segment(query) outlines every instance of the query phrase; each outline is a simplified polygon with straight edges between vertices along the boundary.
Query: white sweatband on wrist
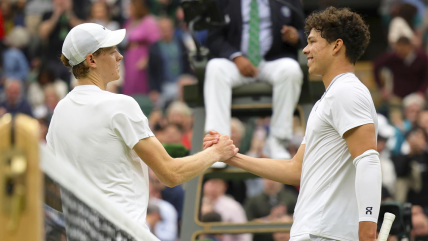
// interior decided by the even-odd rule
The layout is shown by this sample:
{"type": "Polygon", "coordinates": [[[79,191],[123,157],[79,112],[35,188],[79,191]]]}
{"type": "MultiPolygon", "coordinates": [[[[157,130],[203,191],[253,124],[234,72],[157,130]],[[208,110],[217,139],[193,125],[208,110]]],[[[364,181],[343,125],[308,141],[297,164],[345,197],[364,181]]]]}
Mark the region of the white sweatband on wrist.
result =
{"type": "Polygon", "coordinates": [[[358,206],[359,212],[359,222],[364,221],[369,221],[377,223],[378,219],[379,212],[381,200],[382,177],[380,161],[378,152],[372,149],[365,152],[361,155],[354,159],[353,164],[355,165],[356,169],[355,187],[358,206]]]}

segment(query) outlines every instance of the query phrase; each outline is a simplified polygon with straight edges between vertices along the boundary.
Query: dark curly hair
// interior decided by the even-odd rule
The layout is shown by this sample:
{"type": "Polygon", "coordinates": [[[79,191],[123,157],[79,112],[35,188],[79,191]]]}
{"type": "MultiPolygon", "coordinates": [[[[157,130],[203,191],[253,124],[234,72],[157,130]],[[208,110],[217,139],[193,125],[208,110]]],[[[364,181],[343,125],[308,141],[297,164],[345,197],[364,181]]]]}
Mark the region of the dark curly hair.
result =
{"type": "Polygon", "coordinates": [[[312,13],[306,20],[305,31],[308,36],[312,29],[319,31],[322,38],[326,39],[329,44],[338,39],[342,39],[346,48],[346,57],[354,64],[362,56],[370,40],[370,33],[366,24],[363,20],[361,16],[353,12],[346,8],[339,9],[334,7],[329,7],[323,11],[312,13]]]}

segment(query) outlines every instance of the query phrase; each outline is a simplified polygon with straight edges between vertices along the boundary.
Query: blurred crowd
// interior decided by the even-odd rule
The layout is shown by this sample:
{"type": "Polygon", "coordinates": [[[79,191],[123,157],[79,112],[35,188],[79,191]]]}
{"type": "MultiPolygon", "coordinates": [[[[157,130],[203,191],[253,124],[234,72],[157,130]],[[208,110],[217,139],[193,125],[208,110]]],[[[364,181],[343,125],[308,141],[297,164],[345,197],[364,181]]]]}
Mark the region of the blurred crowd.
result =
{"type": "MultiPolygon", "coordinates": [[[[196,79],[188,59],[188,53],[195,50],[195,44],[184,21],[184,14],[178,0],[0,0],[0,116],[6,113],[24,113],[37,119],[41,127],[40,141],[44,141],[55,106],[77,84],[75,79],[59,60],[63,41],[69,30],[80,23],[89,22],[98,23],[111,30],[127,28],[126,40],[118,47],[124,58],[121,67],[121,79],[108,85],[108,91],[129,95],[135,98],[148,118],[152,130],[173,158],[188,155],[192,145],[193,111],[183,100],[183,86],[196,83],[196,79]]],[[[378,150],[381,155],[383,178],[383,201],[394,200],[402,203],[409,202],[413,204],[413,219],[412,240],[428,240],[428,110],[427,102],[428,76],[428,19],[427,0],[382,0],[379,13],[385,28],[385,38],[388,43],[387,51],[373,60],[373,76],[377,86],[373,93],[381,98],[377,103],[379,118],[378,150]]],[[[255,220],[261,222],[275,221],[292,222],[292,216],[299,189],[260,178],[238,181],[212,179],[204,181],[200,218],[204,222],[243,222],[255,220]]],[[[147,223],[153,233],[163,241],[178,240],[184,199],[184,188],[180,186],[172,188],[165,187],[154,174],[150,171],[150,202],[147,214],[147,223]]],[[[244,119],[231,118],[231,138],[242,153],[256,157],[263,157],[263,149],[269,130],[270,117],[256,117],[244,119]]],[[[240,240],[267,240],[284,241],[289,240],[289,233],[250,235],[200,235],[199,240],[235,241],[240,240]]],[[[286,146],[292,157],[303,139],[305,122],[302,116],[295,114],[293,121],[293,137],[286,146]]],[[[204,45],[207,34],[197,33],[197,41],[204,45]]]]}

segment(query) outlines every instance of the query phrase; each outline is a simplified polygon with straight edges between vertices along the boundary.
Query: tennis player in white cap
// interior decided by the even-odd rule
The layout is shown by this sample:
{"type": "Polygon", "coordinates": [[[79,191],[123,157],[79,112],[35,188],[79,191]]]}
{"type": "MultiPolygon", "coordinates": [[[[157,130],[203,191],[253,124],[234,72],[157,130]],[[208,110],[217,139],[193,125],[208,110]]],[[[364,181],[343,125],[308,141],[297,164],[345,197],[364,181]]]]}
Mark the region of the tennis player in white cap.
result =
{"type": "Polygon", "coordinates": [[[62,100],[58,103],[52,118],[47,136],[47,145],[56,156],[59,161],[69,162],[98,188],[121,210],[127,213],[143,227],[147,228],[145,223],[149,194],[148,166],[155,172],[161,182],[170,187],[177,185],[193,178],[211,166],[215,161],[228,159],[236,154],[238,150],[230,139],[225,137],[220,140],[220,145],[192,156],[175,159],[171,158],[149,128],[148,120],[134,99],[126,95],[116,94],[105,91],[107,83],[119,79],[119,66],[123,56],[117,51],[116,47],[125,37],[125,29],[111,31],[100,25],[92,23],[86,23],[74,27],[68,34],[63,44],[61,60],[66,66],[71,67],[74,74],[78,81],[78,85],[62,100]]]}

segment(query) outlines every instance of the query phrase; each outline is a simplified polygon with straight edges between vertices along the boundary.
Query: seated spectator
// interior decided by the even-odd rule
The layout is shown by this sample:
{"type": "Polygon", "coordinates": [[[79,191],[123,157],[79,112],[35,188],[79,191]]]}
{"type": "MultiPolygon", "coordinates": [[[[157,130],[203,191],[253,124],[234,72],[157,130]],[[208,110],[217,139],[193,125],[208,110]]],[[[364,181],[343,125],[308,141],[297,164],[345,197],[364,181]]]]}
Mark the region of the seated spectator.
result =
{"type": "Polygon", "coordinates": [[[406,154],[409,152],[408,148],[405,144],[405,137],[410,130],[416,126],[417,117],[419,113],[423,108],[425,104],[424,98],[417,94],[412,94],[407,96],[403,99],[404,117],[402,111],[398,109],[394,108],[390,111],[391,122],[395,128],[394,143],[391,143],[392,147],[391,150],[393,155],[406,154]]]}
{"type": "Polygon", "coordinates": [[[394,97],[398,98],[398,101],[394,101],[395,104],[408,95],[416,92],[422,96],[426,96],[428,85],[428,76],[427,71],[428,61],[428,57],[424,51],[415,49],[415,48],[407,37],[400,37],[394,45],[394,51],[392,52],[386,53],[377,58],[374,63],[374,75],[377,83],[382,92],[383,99],[388,103],[394,100],[394,97]],[[393,87],[392,90],[385,88],[385,84],[381,82],[380,72],[383,68],[387,68],[392,74],[393,87]]]}
{"type": "Polygon", "coordinates": [[[22,51],[23,48],[27,46],[30,40],[30,37],[27,31],[22,27],[14,27],[11,31],[9,35],[5,39],[5,44],[8,48],[3,52],[2,59],[3,67],[2,74],[2,78],[9,78],[18,79],[22,81],[23,83],[26,82],[29,71],[29,64],[25,56],[22,51]]]}
{"type": "Polygon", "coordinates": [[[274,233],[273,236],[273,240],[276,241],[289,241],[290,239],[290,233],[274,233]]]}
{"type": "Polygon", "coordinates": [[[409,3],[399,3],[396,7],[392,13],[393,17],[389,25],[388,38],[388,42],[392,45],[402,36],[406,37],[411,40],[412,43],[419,47],[421,43],[420,34],[418,27],[422,22],[422,15],[418,15],[417,8],[413,4],[409,3]]]}
{"type": "Polygon", "coordinates": [[[167,119],[169,123],[176,124],[180,126],[182,128],[183,132],[182,144],[188,149],[192,148],[191,147],[192,126],[193,124],[192,112],[191,110],[185,103],[176,101],[177,102],[174,102],[168,107],[167,112],[167,119]]]}
{"type": "Polygon", "coordinates": [[[299,98],[303,79],[303,73],[297,61],[298,49],[306,45],[306,37],[304,30],[303,12],[300,0],[287,1],[294,7],[293,10],[277,1],[218,1],[221,13],[230,19],[226,25],[209,30],[207,44],[211,54],[214,58],[209,61],[206,68],[204,88],[204,97],[206,108],[206,114],[205,131],[214,130],[222,134],[230,135],[231,99],[232,88],[259,81],[263,81],[273,85],[273,115],[271,120],[270,131],[263,151],[266,156],[276,159],[287,159],[291,157],[287,149],[287,144],[292,136],[292,123],[294,110],[299,98]]]}
{"type": "Polygon", "coordinates": [[[150,45],[156,42],[160,39],[160,31],[155,18],[151,16],[147,5],[149,0],[131,0],[129,5],[130,17],[125,24],[125,27],[127,31],[127,49],[125,53],[124,65],[125,67],[125,78],[122,92],[127,95],[140,94],[149,94],[149,85],[147,73],[148,59],[148,55],[150,45]]]}
{"type": "Polygon", "coordinates": [[[89,21],[88,22],[96,23],[101,25],[112,31],[120,28],[120,26],[118,22],[111,20],[111,16],[108,4],[106,2],[102,1],[95,1],[97,2],[93,2],[90,11],[89,21]]]}
{"type": "MultiPolygon", "coordinates": [[[[232,198],[225,195],[227,188],[226,182],[221,179],[211,179],[206,181],[203,187],[203,197],[202,214],[214,211],[220,214],[223,222],[236,223],[240,223],[247,222],[247,220],[244,209],[239,203],[232,198]]],[[[223,241],[248,241],[252,240],[250,234],[228,235],[223,235],[223,241]]]]}
{"type": "Polygon", "coordinates": [[[420,213],[417,215],[413,215],[412,213],[412,225],[413,227],[411,231],[411,240],[418,241],[426,241],[428,238],[428,218],[424,213],[420,213]]]}
{"type": "Polygon", "coordinates": [[[177,223],[177,212],[172,205],[168,202],[161,199],[161,190],[164,186],[159,180],[153,171],[149,168],[149,194],[150,200],[148,202],[159,207],[160,221],[157,222],[152,230],[156,237],[157,237],[162,241],[176,241],[178,232],[177,223]]]}
{"type": "Polygon", "coordinates": [[[3,23],[5,34],[6,36],[11,33],[14,27],[19,26],[23,26],[25,25],[24,21],[24,17],[22,13],[23,12],[17,11],[23,9],[18,7],[20,3],[17,3],[17,1],[7,0],[3,0],[1,1],[0,2],[0,9],[2,13],[4,24],[3,23]]]}
{"type": "Polygon", "coordinates": [[[64,98],[68,92],[68,87],[64,81],[56,77],[55,72],[47,66],[42,66],[39,71],[38,77],[36,82],[30,84],[28,90],[28,99],[33,109],[45,104],[45,95],[44,91],[47,86],[51,85],[53,86],[58,97],[60,99],[64,98]]]}
{"type": "MultiPolygon", "coordinates": [[[[257,196],[254,197],[247,200],[245,204],[245,209],[247,216],[248,220],[273,221],[278,221],[284,217],[284,216],[288,216],[293,213],[295,205],[297,200],[297,196],[295,192],[287,188],[284,188],[283,184],[267,179],[263,179],[263,186],[264,184],[263,192],[257,196]]],[[[254,234],[254,241],[273,241],[272,235],[268,234],[254,234]]]]}
{"type": "Polygon", "coordinates": [[[428,111],[426,108],[419,113],[417,120],[417,126],[423,128],[428,135],[428,111]]]}
{"type": "Polygon", "coordinates": [[[378,131],[377,146],[377,150],[380,155],[379,159],[380,159],[382,170],[382,185],[387,189],[388,193],[393,194],[395,193],[396,175],[394,164],[391,159],[390,151],[387,147],[387,143],[388,139],[393,138],[395,133],[394,128],[389,124],[387,119],[382,115],[378,114],[378,131]]]}
{"type": "Polygon", "coordinates": [[[4,101],[0,101],[0,117],[6,113],[16,114],[21,113],[33,117],[32,110],[29,103],[24,97],[23,92],[22,81],[15,79],[7,79],[5,85],[5,95],[6,99],[4,101]]]}
{"type": "MultiPolygon", "coordinates": [[[[201,220],[201,222],[222,222],[222,220],[221,215],[216,212],[212,211],[202,215],[201,220]]],[[[197,241],[222,241],[223,239],[223,235],[219,234],[203,234],[205,235],[200,235],[197,241]]]]}
{"type": "Polygon", "coordinates": [[[73,10],[73,0],[53,0],[53,11],[44,13],[42,18],[42,22],[39,29],[39,37],[44,41],[44,46],[41,57],[43,61],[45,61],[48,66],[56,72],[56,76],[65,81],[70,88],[71,75],[68,68],[67,68],[58,60],[62,52],[62,46],[66,36],[71,29],[79,24],[84,22],[77,16],[73,10]]]}
{"type": "Polygon", "coordinates": [[[192,85],[197,83],[197,79],[194,76],[190,75],[181,75],[177,82],[178,88],[178,93],[176,97],[176,100],[183,102],[184,102],[184,96],[183,94],[184,86],[188,85],[192,85]]]}
{"type": "Polygon", "coordinates": [[[187,51],[181,39],[174,35],[174,26],[171,19],[163,17],[158,22],[162,37],[161,40],[150,46],[149,55],[148,72],[149,74],[150,88],[152,100],[160,106],[164,106],[166,102],[169,102],[175,99],[178,94],[178,87],[177,82],[182,74],[191,74],[190,64],[188,58],[187,51]]]}
{"type": "Polygon", "coordinates": [[[409,153],[405,155],[396,156],[392,158],[394,163],[397,176],[397,184],[395,194],[395,199],[400,202],[411,202],[412,204],[424,206],[424,208],[428,207],[428,167],[427,136],[422,128],[415,128],[409,132],[406,139],[409,145],[409,153]]]}
{"type": "Polygon", "coordinates": [[[182,127],[176,124],[169,124],[163,128],[163,139],[164,139],[162,144],[181,144],[183,137],[183,132],[182,127]]]}
{"type": "Polygon", "coordinates": [[[154,233],[156,225],[161,221],[160,209],[159,208],[155,203],[150,203],[149,201],[147,209],[146,223],[152,233],[154,233]]]}

